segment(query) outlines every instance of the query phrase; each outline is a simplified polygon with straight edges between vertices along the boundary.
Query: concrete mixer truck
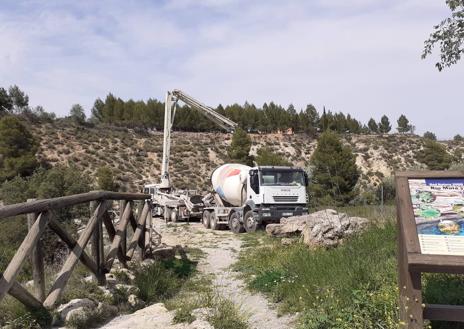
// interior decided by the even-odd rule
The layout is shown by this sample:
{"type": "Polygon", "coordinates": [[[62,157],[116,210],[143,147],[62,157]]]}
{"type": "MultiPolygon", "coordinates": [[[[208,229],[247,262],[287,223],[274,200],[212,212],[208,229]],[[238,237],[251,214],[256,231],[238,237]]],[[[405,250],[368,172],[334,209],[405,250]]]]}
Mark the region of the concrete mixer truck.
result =
{"type": "Polygon", "coordinates": [[[255,231],[259,225],[275,222],[279,222],[282,217],[308,214],[306,189],[308,182],[308,177],[302,168],[277,166],[267,166],[251,167],[240,164],[224,164],[212,172],[211,181],[214,192],[207,194],[203,199],[204,207],[202,218],[203,225],[208,228],[217,229],[221,226],[227,225],[234,233],[240,233],[244,231],[251,232],[255,231]]]}

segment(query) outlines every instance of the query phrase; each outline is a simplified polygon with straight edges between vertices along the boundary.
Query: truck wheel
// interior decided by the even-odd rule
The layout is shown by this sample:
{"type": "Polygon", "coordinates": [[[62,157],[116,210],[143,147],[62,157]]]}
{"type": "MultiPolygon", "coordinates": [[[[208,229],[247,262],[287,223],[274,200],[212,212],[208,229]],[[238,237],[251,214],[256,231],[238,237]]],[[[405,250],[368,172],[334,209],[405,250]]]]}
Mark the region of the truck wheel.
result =
{"type": "Polygon", "coordinates": [[[202,218],[202,222],[205,228],[210,228],[210,212],[206,210],[203,213],[202,218]]]}
{"type": "Polygon", "coordinates": [[[218,219],[214,212],[211,212],[210,215],[210,226],[212,230],[217,230],[219,229],[218,220],[218,219]]]}
{"type": "Polygon", "coordinates": [[[253,215],[253,211],[251,210],[250,210],[246,212],[244,218],[244,227],[247,232],[255,232],[257,228],[258,224],[258,223],[254,217],[253,215]]]}
{"type": "Polygon", "coordinates": [[[237,234],[240,233],[244,232],[244,229],[242,223],[240,222],[240,218],[238,213],[234,212],[230,217],[229,222],[229,227],[232,232],[237,234]]]}
{"type": "Polygon", "coordinates": [[[164,218],[166,223],[168,223],[171,219],[171,209],[167,207],[165,207],[164,210],[164,218]]]}
{"type": "Polygon", "coordinates": [[[177,209],[173,209],[171,212],[171,221],[174,223],[178,221],[179,217],[179,213],[177,209]]]}

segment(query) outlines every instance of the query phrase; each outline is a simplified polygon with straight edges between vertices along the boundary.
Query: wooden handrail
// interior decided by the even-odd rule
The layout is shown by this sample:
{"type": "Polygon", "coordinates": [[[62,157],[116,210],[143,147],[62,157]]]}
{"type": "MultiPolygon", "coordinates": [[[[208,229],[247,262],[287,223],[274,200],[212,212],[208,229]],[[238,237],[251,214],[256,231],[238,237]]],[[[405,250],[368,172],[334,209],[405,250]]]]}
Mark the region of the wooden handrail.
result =
{"type": "Polygon", "coordinates": [[[0,273],[0,301],[8,293],[30,309],[38,309],[47,312],[56,306],[78,261],[82,262],[97,278],[100,285],[105,283],[105,275],[112,267],[116,256],[124,267],[134,255],[135,251],[139,246],[141,259],[145,258],[146,250],[151,250],[151,202],[147,202],[151,195],[135,193],[123,193],[103,191],[93,191],[87,193],[42,200],[29,200],[28,202],[0,207],[0,219],[23,214],[28,214],[29,231],[3,273],[0,273]],[[47,227],[56,234],[68,247],[70,252],[46,297],[44,288],[44,271],[42,246],[39,240],[47,227]],[[54,210],[61,208],[84,204],[90,202],[91,216],[78,238],[73,237],[54,216],[54,210]],[[32,266],[34,281],[34,294],[27,291],[16,279],[23,264],[32,255],[32,266]],[[115,228],[109,213],[112,203],[115,199],[120,201],[119,214],[119,222],[115,228]],[[103,227],[107,230],[110,247],[107,257],[105,257],[103,227]],[[127,251],[127,230],[130,222],[133,231],[133,235],[127,251]],[[92,255],[87,254],[84,250],[91,239],[92,255]],[[133,201],[142,201],[139,203],[137,221],[134,216],[136,212],[133,201]]]}
{"type": "Polygon", "coordinates": [[[151,196],[147,194],[135,193],[128,193],[104,191],[92,191],[90,192],[84,193],[48,199],[44,199],[28,202],[21,203],[0,207],[0,218],[4,218],[30,213],[39,213],[44,211],[72,206],[92,201],[109,200],[125,200],[129,201],[136,200],[146,200],[151,198],[151,196]]]}

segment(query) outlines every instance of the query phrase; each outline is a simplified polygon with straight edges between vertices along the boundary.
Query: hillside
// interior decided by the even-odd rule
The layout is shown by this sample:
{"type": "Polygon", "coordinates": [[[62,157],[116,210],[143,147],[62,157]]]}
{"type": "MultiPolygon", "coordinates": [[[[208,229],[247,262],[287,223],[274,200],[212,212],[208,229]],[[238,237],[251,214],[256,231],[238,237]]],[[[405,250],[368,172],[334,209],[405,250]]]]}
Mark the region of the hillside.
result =
{"type": "MultiPolygon", "coordinates": [[[[40,140],[38,157],[53,165],[62,164],[73,164],[85,174],[93,175],[100,166],[108,166],[113,169],[122,188],[131,191],[139,190],[145,182],[157,182],[159,178],[162,153],[162,132],[146,132],[108,126],[92,128],[72,125],[68,123],[57,122],[53,124],[34,125],[31,132],[40,140]]],[[[218,133],[174,132],[172,136],[171,163],[171,172],[173,183],[177,188],[194,188],[206,191],[209,187],[209,178],[213,169],[227,160],[227,148],[231,140],[231,134],[218,133]]],[[[390,175],[395,170],[422,166],[415,160],[415,154],[423,147],[424,139],[413,135],[358,135],[348,134],[343,137],[345,143],[350,145],[357,156],[357,163],[362,171],[360,184],[364,187],[377,185],[382,178],[390,175]]],[[[290,135],[272,134],[250,134],[253,142],[252,151],[253,155],[261,146],[267,146],[298,166],[307,166],[311,155],[318,141],[303,134],[290,135]]],[[[444,141],[443,143],[451,155],[461,154],[464,147],[464,142],[444,141]]]]}

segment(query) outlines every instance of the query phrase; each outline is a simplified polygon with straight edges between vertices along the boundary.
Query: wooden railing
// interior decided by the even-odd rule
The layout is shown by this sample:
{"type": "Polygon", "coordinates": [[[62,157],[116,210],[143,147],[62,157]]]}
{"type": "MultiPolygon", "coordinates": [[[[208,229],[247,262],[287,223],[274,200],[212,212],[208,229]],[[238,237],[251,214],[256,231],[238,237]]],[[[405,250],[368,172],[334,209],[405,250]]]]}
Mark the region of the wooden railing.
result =
{"type": "Polygon", "coordinates": [[[20,215],[27,215],[29,231],[3,273],[0,278],[0,302],[8,293],[30,309],[47,312],[56,305],[64,290],[78,261],[85,265],[95,277],[100,285],[105,285],[105,274],[109,272],[116,258],[125,266],[127,261],[131,260],[139,246],[141,258],[145,258],[147,252],[151,251],[151,237],[152,233],[150,196],[145,194],[109,192],[105,191],[92,191],[92,192],[50,199],[38,200],[28,200],[28,202],[0,207],[0,219],[20,215]],[[56,276],[50,290],[46,293],[45,289],[44,252],[40,238],[48,226],[68,247],[70,251],[61,269],[56,276]],[[53,215],[54,210],[84,204],[90,203],[90,212],[91,216],[77,240],[73,237],[53,215]],[[31,259],[34,288],[33,295],[16,280],[23,265],[29,258],[31,259]],[[109,211],[114,201],[119,201],[119,221],[114,225],[109,211]],[[105,256],[103,233],[103,225],[106,229],[110,243],[108,251],[105,256]],[[127,229],[129,222],[133,233],[131,239],[127,242],[127,229]],[[91,240],[91,256],[84,250],[91,240]],[[135,212],[134,202],[140,202],[139,206],[135,212]]]}

